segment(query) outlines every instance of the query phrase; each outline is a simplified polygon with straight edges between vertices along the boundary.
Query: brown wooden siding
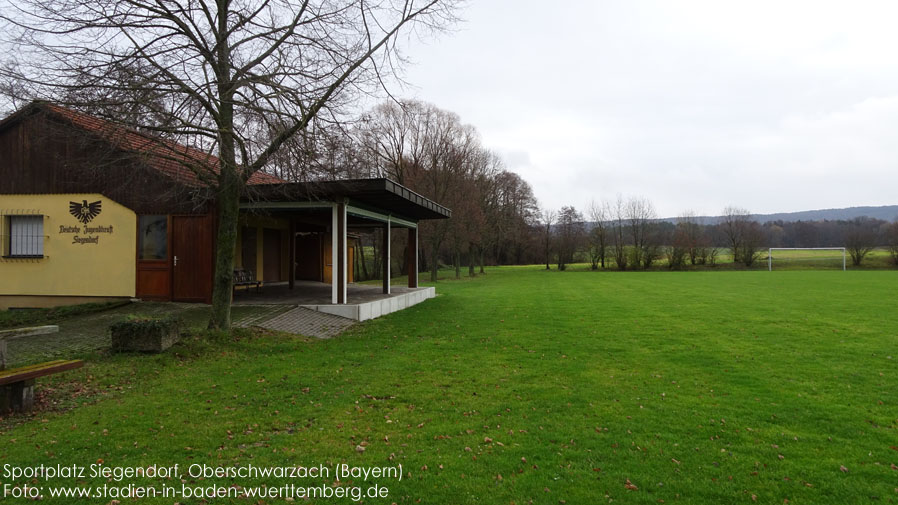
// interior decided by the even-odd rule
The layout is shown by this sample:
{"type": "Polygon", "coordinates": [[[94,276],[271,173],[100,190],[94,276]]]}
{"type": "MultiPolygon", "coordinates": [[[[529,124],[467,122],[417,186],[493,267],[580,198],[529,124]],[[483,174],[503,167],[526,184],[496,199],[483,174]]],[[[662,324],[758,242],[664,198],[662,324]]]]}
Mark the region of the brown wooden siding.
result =
{"type": "Polygon", "coordinates": [[[108,143],[78,129],[43,114],[37,113],[12,124],[0,131],[0,194],[97,193],[101,193],[140,214],[204,214],[209,212],[208,205],[192,198],[197,190],[179,184],[142,162],[141,155],[123,152],[111,147],[108,143]]]}

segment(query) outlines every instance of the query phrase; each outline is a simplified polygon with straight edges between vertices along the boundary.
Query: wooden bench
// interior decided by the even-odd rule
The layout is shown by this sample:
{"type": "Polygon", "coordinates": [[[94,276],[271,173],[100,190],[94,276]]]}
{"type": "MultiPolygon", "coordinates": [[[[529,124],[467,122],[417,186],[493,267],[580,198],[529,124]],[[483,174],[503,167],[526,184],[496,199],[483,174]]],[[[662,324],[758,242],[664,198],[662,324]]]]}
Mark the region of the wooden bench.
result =
{"type": "Polygon", "coordinates": [[[82,367],[84,363],[80,360],[57,360],[6,370],[0,371],[0,413],[11,411],[25,412],[31,409],[34,401],[33,394],[34,382],[36,378],[82,367]]]}
{"type": "Polygon", "coordinates": [[[55,324],[37,327],[13,329],[0,331],[0,413],[5,413],[9,411],[29,411],[33,405],[33,386],[36,378],[82,367],[84,362],[80,360],[58,360],[5,370],[8,359],[7,340],[19,338],[53,333],[57,333],[59,329],[55,324]]]}
{"type": "Polygon", "coordinates": [[[236,269],[233,272],[233,283],[234,295],[236,295],[238,285],[239,286],[255,286],[257,293],[261,293],[261,281],[256,280],[252,270],[236,269]]]}

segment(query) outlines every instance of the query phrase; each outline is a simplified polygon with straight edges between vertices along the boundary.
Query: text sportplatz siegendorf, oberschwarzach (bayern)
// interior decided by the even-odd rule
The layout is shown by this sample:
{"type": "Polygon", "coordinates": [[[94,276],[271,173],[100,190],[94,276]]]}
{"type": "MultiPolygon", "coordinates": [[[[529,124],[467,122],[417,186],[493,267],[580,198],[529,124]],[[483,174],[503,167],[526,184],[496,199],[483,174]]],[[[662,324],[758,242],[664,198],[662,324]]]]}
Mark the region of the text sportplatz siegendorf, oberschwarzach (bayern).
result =
{"type": "Polygon", "coordinates": [[[185,465],[112,466],[100,463],[88,464],[21,466],[4,464],[0,473],[3,479],[3,498],[39,499],[46,498],[87,498],[91,499],[148,498],[257,498],[261,499],[308,498],[319,499],[346,498],[358,501],[365,498],[386,498],[389,494],[389,487],[383,484],[402,480],[402,466],[366,467],[345,464],[304,466],[258,466],[252,465],[216,466],[200,463],[185,465]],[[91,480],[102,480],[102,484],[86,484],[91,480]]]}

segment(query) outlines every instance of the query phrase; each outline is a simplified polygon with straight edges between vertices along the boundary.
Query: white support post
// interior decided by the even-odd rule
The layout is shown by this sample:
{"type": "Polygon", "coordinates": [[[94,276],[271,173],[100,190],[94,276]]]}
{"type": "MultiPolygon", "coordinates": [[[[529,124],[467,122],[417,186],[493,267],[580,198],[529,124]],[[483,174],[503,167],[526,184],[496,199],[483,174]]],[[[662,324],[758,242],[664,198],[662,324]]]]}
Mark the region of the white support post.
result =
{"type": "Polygon", "coordinates": [[[338,207],[335,202],[332,207],[332,223],[331,227],[332,243],[331,265],[332,269],[331,281],[332,287],[332,304],[338,304],[338,239],[337,235],[338,229],[338,207]]]}
{"type": "Polygon", "coordinates": [[[768,252],[768,270],[771,271],[772,271],[772,248],[770,248],[768,252]]]}
{"type": "Polygon", "coordinates": [[[385,251],[386,257],[384,274],[386,279],[386,294],[391,294],[391,223],[388,217],[386,224],[386,230],[385,251]]]}
{"type": "Polygon", "coordinates": [[[347,206],[345,202],[342,208],[342,215],[338,217],[342,220],[342,231],[340,240],[342,244],[342,270],[343,274],[341,280],[342,297],[343,303],[347,303],[348,270],[347,239],[348,234],[347,227],[347,214],[346,210],[347,206]]]}

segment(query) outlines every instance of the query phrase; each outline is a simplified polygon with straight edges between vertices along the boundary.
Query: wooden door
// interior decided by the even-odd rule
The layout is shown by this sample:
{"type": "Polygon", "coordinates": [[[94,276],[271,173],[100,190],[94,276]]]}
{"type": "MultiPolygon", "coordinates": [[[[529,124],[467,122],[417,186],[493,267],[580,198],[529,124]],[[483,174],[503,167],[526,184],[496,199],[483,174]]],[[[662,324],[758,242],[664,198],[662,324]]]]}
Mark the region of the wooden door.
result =
{"type": "Polygon", "coordinates": [[[296,262],[296,280],[302,280],[321,281],[321,259],[320,234],[316,233],[308,235],[297,235],[295,240],[296,262]]]}
{"type": "Polygon", "coordinates": [[[273,229],[265,228],[263,232],[263,281],[268,282],[281,281],[281,231],[277,229],[273,229]]]}
{"type": "Polygon", "coordinates": [[[172,297],[174,301],[211,303],[213,262],[212,247],[212,221],[210,216],[172,216],[172,297]]]}
{"type": "Polygon", "coordinates": [[[137,256],[137,275],[136,296],[141,299],[148,300],[171,301],[171,273],[170,268],[171,260],[169,252],[170,232],[171,228],[166,215],[140,215],[137,220],[138,233],[137,256]]]}

